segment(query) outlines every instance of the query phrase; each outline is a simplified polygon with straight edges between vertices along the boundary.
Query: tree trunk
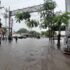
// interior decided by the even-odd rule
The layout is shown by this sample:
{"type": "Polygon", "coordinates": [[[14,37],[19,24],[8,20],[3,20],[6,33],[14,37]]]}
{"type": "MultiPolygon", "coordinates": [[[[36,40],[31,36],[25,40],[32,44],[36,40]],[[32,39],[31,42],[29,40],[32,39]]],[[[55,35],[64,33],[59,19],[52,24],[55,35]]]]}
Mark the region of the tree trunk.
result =
{"type": "Polygon", "coordinates": [[[60,49],[61,48],[60,44],[61,32],[59,27],[58,37],[57,35],[58,40],[57,43],[57,48],[60,49]]]}

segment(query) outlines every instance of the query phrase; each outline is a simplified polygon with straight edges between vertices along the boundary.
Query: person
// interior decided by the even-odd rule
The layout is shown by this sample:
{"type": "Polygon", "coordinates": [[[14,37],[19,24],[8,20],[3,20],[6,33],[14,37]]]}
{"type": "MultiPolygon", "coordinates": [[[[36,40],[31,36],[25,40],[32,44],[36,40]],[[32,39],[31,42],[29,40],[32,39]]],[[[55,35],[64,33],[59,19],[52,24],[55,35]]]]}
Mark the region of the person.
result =
{"type": "Polygon", "coordinates": [[[57,47],[59,50],[60,48],[60,39],[61,35],[59,33],[57,37],[58,38],[57,47]]]}
{"type": "Polygon", "coordinates": [[[12,40],[11,36],[8,36],[8,40],[10,44],[12,41],[12,40]]]}
{"type": "Polygon", "coordinates": [[[1,44],[1,32],[0,34],[0,46],[1,44]]]}
{"type": "Polygon", "coordinates": [[[16,43],[18,39],[16,35],[15,38],[16,43]]]}

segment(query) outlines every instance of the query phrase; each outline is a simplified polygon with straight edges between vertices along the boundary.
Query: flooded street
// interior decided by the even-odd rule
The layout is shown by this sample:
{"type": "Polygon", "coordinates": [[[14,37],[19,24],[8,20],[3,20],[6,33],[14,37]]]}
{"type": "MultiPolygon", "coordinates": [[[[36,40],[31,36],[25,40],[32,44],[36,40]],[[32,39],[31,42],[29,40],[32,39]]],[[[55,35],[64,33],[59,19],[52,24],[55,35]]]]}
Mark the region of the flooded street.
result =
{"type": "Polygon", "coordinates": [[[53,67],[53,70],[70,70],[70,58],[67,58],[61,54],[61,52],[54,50],[56,51],[49,49],[49,42],[48,38],[40,39],[34,39],[29,38],[25,39],[19,39],[16,44],[15,39],[13,42],[9,43],[5,41],[3,41],[1,46],[0,47],[0,70],[52,70],[53,67]]]}
{"type": "Polygon", "coordinates": [[[45,58],[47,57],[45,56],[47,52],[46,49],[48,46],[48,42],[49,44],[48,39],[39,39],[41,40],[36,39],[32,39],[28,38],[29,39],[19,39],[17,43],[14,41],[11,43],[5,42],[7,41],[2,42],[2,46],[0,48],[0,70],[41,70],[41,65],[40,67],[41,62],[40,59],[45,58]]]}

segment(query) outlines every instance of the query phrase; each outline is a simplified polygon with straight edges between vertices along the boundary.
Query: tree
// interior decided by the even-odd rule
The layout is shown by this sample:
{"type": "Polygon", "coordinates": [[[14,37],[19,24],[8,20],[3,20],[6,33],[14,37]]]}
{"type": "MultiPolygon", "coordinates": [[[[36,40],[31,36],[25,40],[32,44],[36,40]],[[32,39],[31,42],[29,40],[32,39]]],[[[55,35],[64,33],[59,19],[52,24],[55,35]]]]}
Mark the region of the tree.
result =
{"type": "Polygon", "coordinates": [[[21,12],[23,13],[17,12],[15,18],[18,20],[16,21],[20,23],[22,20],[28,20],[29,21],[30,20],[30,16],[31,16],[29,12],[21,12]]]}
{"type": "Polygon", "coordinates": [[[23,33],[27,33],[29,31],[27,29],[23,28],[22,28],[18,30],[17,33],[21,33],[19,34],[23,33]]]}
{"type": "Polygon", "coordinates": [[[48,1],[46,0],[44,1],[43,10],[45,10],[41,12],[42,23],[41,26],[43,28],[47,28],[48,26],[49,31],[49,35],[54,35],[51,33],[54,33],[55,29],[54,31],[54,26],[57,26],[58,28],[59,33],[58,34],[58,44],[57,45],[59,49],[60,47],[60,42],[61,32],[60,34],[61,30],[61,27],[63,23],[66,27],[67,26],[69,18],[70,18],[69,15],[70,13],[66,13],[68,12],[56,15],[54,12],[55,6],[56,8],[56,3],[52,1],[48,1]]]}
{"type": "MultiPolygon", "coordinates": [[[[42,31],[41,34],[42,36],[49,37],[49,30],[45,31],[42,31]]],[[[55,30],[53,34],[56,35],[56,34],[55,30]]],[[[51,36],[53,36],[52,33],[51,36]]]]}
{"type": "Polygon", "coordinates": [[[26,25],[30,28],[37,27],[38,25],[38,21],[34,20],[30,20],[31,15],[30,14],[29,12],[23,12],[21,13],[17,12],[15,18],[16,16],[17,22],[22,22],[20,21],[25,20],[26,25]]]}
{"type": "MultiPolygon", "coordinates": [[[[55,25],[51,28],[55,31],[59,31],[58,30],[59,27],[56,25],[55,25]]],[[[65,31],[66,27],[66,25],[61,25],[61,31],[65,31]]]]}
{"type": "Polygon", "coordinates": [[[52,1],[49,1],[45,0],[43,6],[43,11],[41,13],[41,23],[42,21],[41,26],[43,28],[47,28],[47,26],[49,30],[49,34],[50,36],[52,32],[53,34],[54,30],[53,32],[52,27],[54,23],[53,24],[53,19],[55,15],[54,14],[54,10],[56,6],[56,3],[52,1]]]}
{"type": "Polygon", "coordinates": [[[32,37],[36,37],[40,36],[40,33],[35,31],[31,31],[28,33],[32,35],[32,37]]]}
{"type": "Polygon", "coordinates": [[[61,31],[61,27],[63,23],[66,27],[68,25],[68,21],[70,18],[69,13],[70,15],[70,13],[66,12],[65,13],[61,13],[55,16],[54,21],[55,25],[57,25],[58,29],[58,40],[57,45],[60,50],[60,43],[61,31]]]}
{"type": "Polygon", "coordinates": [[[26,23],[29,28],[37,27],[39,24],[39,22],[35,20],[29,20],[31,21],[27,21],[26,23]]]}

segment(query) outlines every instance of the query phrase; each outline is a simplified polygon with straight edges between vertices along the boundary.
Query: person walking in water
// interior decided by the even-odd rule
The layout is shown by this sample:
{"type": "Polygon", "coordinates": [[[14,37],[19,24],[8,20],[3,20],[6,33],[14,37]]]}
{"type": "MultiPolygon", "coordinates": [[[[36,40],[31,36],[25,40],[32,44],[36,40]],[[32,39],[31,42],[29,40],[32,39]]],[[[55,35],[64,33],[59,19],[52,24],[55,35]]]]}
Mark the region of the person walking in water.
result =
{"type": "Polygon", "coordinates": [[[1,46],[1,41],[3,30],[4,29],[0,28],[0,44],[1,46]]]}
{"type": "Polygon", "coordinates": [[[3,28],[2,30],[1,18],[0,19],[0,46],[1,44],[1,39],[3,28]]]}
{"type": "Polygon", "coordinates": [[[16,43],[18,39],[16,35],[15,38],[16,43]]]}
{"type": "Polygon", "coordinates": [[[0,46],[1,44],[1,32],[0,34],[0,46]]]}

